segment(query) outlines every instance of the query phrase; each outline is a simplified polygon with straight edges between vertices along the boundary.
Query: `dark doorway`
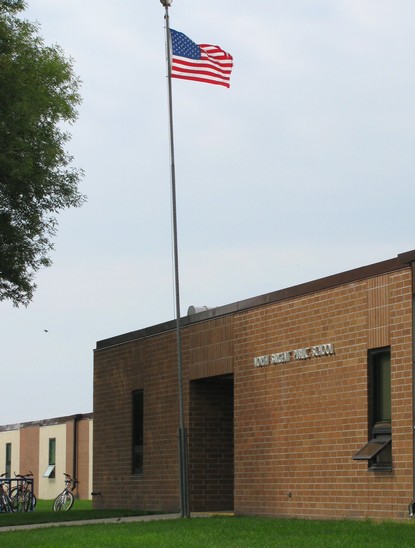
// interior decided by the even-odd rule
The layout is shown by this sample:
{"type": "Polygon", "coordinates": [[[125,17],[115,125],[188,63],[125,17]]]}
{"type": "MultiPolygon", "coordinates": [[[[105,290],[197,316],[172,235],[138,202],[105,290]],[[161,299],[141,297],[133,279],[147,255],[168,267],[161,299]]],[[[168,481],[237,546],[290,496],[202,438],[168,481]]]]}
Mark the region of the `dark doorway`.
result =
{"type": "Polygon", "coordinates": [[[234,428],[233,424],[234,414],[233,375],[227,375],[192,381],[190,385],[189,444],[189,488],[190,510],[194,512],[207,511],[232,511],[234,500],[234,428]]]}

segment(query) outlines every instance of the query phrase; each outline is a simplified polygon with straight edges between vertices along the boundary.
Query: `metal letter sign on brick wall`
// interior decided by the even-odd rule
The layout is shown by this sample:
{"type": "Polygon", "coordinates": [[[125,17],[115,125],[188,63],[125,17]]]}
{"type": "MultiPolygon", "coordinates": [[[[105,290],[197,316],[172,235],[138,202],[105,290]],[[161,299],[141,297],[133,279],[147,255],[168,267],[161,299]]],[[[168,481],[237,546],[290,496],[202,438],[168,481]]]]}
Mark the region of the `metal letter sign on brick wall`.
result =
{"type": "Polygon", "coordinates": [[[319,345],[295,349],[295,350],[286,351],[257,357],[254,358],[254,367],[263,367],[272,364],[276,364],[287,363],[293,361],[305,360],[317,357],[329,356],[335,354],[334,343],[326,343],[319,345]]]}

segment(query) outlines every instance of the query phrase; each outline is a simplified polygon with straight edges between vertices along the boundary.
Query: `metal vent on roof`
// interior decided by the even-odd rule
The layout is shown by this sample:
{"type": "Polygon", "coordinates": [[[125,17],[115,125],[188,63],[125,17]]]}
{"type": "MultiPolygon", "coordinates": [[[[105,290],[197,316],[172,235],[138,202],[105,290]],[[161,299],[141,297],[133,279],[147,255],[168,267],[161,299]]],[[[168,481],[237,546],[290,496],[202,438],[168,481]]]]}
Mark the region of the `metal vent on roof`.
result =
{"type": "Polygon", "coordinates": [[[190,305],[187,312],[187,315],[191,315],[202,312],[210,309],[206,306],[196,306],[190,305]]]}

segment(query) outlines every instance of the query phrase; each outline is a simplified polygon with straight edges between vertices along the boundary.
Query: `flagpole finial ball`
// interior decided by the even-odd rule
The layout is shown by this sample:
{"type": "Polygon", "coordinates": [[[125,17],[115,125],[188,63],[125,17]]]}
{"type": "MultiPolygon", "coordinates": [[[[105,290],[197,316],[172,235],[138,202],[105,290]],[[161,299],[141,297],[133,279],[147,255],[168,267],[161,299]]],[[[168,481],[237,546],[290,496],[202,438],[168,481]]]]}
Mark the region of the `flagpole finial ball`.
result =
{"type": "Polygon", "coordinates": [[[164,7],[168,7],[172,5],[173,0],[160,0],[160,1],[164,7]]]}

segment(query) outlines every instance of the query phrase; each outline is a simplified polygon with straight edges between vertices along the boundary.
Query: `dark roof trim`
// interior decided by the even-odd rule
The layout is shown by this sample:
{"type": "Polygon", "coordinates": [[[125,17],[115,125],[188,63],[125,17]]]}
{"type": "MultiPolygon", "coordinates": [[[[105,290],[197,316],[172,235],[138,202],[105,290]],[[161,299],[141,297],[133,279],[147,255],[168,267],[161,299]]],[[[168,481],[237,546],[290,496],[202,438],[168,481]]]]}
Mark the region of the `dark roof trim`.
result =
{"type": "MultiPolygon", "coordinates": [[[[181,325],[184,326],[214,318],[265,305],[333,288],[338,286],[402,269],[415,262],[415,249],[398,255],[396,258],[361,267],[351,270],[269,293],[230,304],[209,309],[199,313],[181,318],[181,325]]],[[[97,342],[96,351],[131,341],[148,337],[176,329],[176,321],[172,320],[157,325],[134,331],[97,342]]]]}
{"type": "Polygon", "coordinates": [[[6,425],[0,426],[0,432],[18,430],[23,428],[32,427],[40,427],[56,425],[60,424],[64,424],[70,421],[78,421],[82,420],[93,419],[93,413],[77,414],[66,416],[40,420],[6,425]]]}

